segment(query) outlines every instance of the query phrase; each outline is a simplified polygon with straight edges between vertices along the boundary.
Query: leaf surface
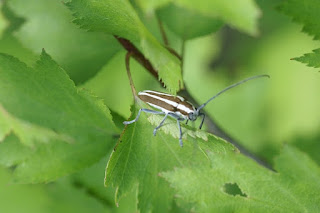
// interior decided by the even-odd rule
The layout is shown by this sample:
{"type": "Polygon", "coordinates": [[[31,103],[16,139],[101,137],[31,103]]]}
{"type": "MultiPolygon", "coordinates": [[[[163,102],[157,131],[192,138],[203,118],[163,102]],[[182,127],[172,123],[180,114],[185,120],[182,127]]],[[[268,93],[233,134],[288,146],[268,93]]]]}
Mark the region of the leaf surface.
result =
{"type": "MultiPolygon", "coordinates": [[[[138,121],[127,126],[121,136],[120,140],[110,158],[107,166],[105,184],[116,188],[116,202],[118,203],[120,198],[137,187],[138,187],[138,208],[143,212],[166,212],[170,210],[173,204],[173,199],[174,193],[165,180],[159,177],[160,172],[171,170],[177,167],[195,167],[202,164],[208,164],[209,162],[203,150],[210,148],[218,152],[224,152],[225,149],[234,149],[231,145],[206,133],[183,126],[184,135],[183,139],[184,145],[182,149],[179,145],[178,135],[178,128],[175,120],[169,118],[163,127],[159,129],[156,136],[153,136],[153,130],[160,122],[163,116],[159,115],[145,115],[143,111],[138,121]]],[[[132,110],[133,112],[132,119],[136,116],[138,109],[135,105],[132,110]]]]}
{"type": "Polygon", "coordinates": [[[18,163],[14,171],[16,181],[27,183],[47,182],[88,166],[96,162],[108,152],[113,146],[112,137],[118,130],[114,125],[109,111],[101,101],[84,90],[78,90],[64,71],[43,51],[39,60],[34,67],[29,67],[15,58],[4,54],[0,54],[0,102],[2,106],[0,115],[1,139],[10,133],[15,134],[21,143],[29,146],[28,150],[17,145],[17,139],[5,140],[6,147],[4,151],[11,155],[17,148],[17,156],[20,152],[29,153],[23,160],[13,160],[2,164],[10,165],[18,163]]]}
{"type": "Polygon", "coordinates": [[[237,0],[231,1],[217,0],[213,1],[201,0],[196,1],[192,0],[178,0],[173,2],[177,5],[188,8],[195,11],[199,12],[206,16],[222,20],[223,22],[240,31],[247,33],[251,35],[258,35],[258,19],[260,15],[260,11],[259,9],[253,0],[237,0]]]}
{"type": "Polygon", "coordinates": [[[2,35],[7,27],[8,27],[9,24],[7,19],[5,17],[3,13],[3,9],[2,9],[4,6],[3,7],[4,3],[2,2],[0,2],[0,37],[1,39],[2,35]]]}
{"type": "Polygon", "coordinates": [[[117,41],[111,36],[100,33],[93,32],[89,33],[80,29],[71,22],[73,18],[70,11],[66,8],[60,0],[47,1],[29,0],[27,6],[24,0],[13,0],[8,2],[9,8],[20,17],[24,18],[25,22],[18,28],[14,34],[17,39],[27,48],[37,55],[40,54],[42,47],[51,54],[52,58],[58,62],[68,73],[71,78],[76,84],[81,83],[96,74],[109,59],[121,48],[117,41]]]}
{"type": "Polygon", "coordinates": [[[292,21],[299,23],[303,25],[302,31],[312,36],[314,36],[314,39],[320,39],[320,24],[318,20],[319,15],[320,7],[319,1],[315,0],[306,0],[302,1],[296,0],[284,0],[278,7],[279,10],[283,13],[289,16],[294,20],[292,21]]]}
{"type": "Polygon", "coordinates": [[[320,197],[319,193],[320,187],[320,168],[310,159],[303,153],[291,147],[285,147],[280,155],[275,161],[275,167],[278,173],[267,170],[261,167],[251,160],[238,153],[234,153],[228,152],[219,154],[211,152],[208,153],[211,163],[210,168],[203,166],[196,169],[183,168],[161,174],[168,181],[169,181],[183,201],[194,203],[197,212],[212,212],[216,211],[223,212],[306,212],[315,212],[319,211],[319,205],[320,197]]]}
{"type": "Polygon", "coordinates": [[[155,10],[162,6],[164,6],[170,2],[172,0],[136,0],[136,1],[139,6],[143,11],[143,12],[147,14],[147,15],[150,14],[154,13],[155,10]]]}
{"type": "Polygon", "coordinates": [[[13,35],[17,29],[19,29],[22,24],[23,24],[24,20],[23,18],[19,17],[12,11],[8,5],[8,1],[6,1],[1,9],[1,11],[6,19],[9,23],[7,28],[6,28],[4,33],[0,40],[0,51],[1,53],[5,53],[11,55],[13,55],[29,65],[30,65],[34,64],[37,60],[38,59],[38,55],[33,54],[32,51],[24,47],[23,46],[19,40],[13,35]]]}
{"type": "Polygon", "coordinates": [[[10,167],[22,162],[35,151],[26,146],[21,143],[20,144],[19,138],[12,134],[9,134],[4,140],[0,142],[0,165],[2,165],[6,167],[10,167]]]}
{"type": "Polygon", "coordinates": [[[298,62],[304,63],[308,66],[310,67],[319,68],[320,66],[320,49],[316,49],[311,53],[307,53],[300,57],[293,58],[293,60],[300,61],[298,62]]]}
{"type": "Polygon", "coordinates": [[[203,14],[197,11],[191,10],[187,8],[183,8],[175,5],[176,4],[171,3],[159,9],[157,13],[161,20],[169,27],[171,31],[175,32],[178,35],[184,40],[191,39],[197,37],[206,35],[217,31],[223,26],[223,22],[220,20],[203,14]]]}

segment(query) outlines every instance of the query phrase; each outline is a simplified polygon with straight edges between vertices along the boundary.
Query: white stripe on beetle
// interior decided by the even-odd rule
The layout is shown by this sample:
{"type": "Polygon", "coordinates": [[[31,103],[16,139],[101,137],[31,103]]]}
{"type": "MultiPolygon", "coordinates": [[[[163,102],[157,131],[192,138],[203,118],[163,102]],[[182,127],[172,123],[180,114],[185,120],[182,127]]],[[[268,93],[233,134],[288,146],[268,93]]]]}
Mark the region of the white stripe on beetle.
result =
{"type": "Polygon", "coordinates": [[[181,101],[185,101],[185,99],[184,98],[180,96],[176,96],[169,94],[155,91],[149,90],[145,90],[138,93],[140,96],[140,93],[144,93],[148,92],[161,95],[172,97],[176,97],[180,99],[181,101]]]}
{"type": "MultiPolygon", "coordinates": [[[[179,104],[176,102],[162,98],[158,96],[150,94],[145,91],[141,92],[139,92],[139,95],[143,95],[154,98],[158,100],[162,101],[172,106],[189,114],[190,113],[194,112],[194,110],[192,110],[185,106],[181,104],[179,104]]],[[[156,107],[156,108],[164,111],[165,109],[159,106],[156,107]]],[[[171,113],[175,113],[177,112],[173,112],[171,113]]],[[[148,104],[150,104],[149,101],[148,104]]],[[[166,111],[168,111],[167,109],[166,111]]]]}

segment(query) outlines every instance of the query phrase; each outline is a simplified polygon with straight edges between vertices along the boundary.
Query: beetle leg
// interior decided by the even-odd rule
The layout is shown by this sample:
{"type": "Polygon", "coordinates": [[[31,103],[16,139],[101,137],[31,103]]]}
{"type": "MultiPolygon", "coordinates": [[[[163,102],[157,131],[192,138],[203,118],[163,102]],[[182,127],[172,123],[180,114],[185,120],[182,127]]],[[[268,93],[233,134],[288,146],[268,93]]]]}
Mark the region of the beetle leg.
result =
{"type": "Polygon", "coordinates": [[[183,146],[182,137],[182,131],[180,123],[180,121],[184,121],[186,119],[184,118],[179,116],[173,113],[169,113],[169,115],[177,120],[177,122],[179,130],[179,143],[181,147],[183,146]]]}
{"type": "Polygon", "coordinates": [[[201,129],[205,119],[205,114],[203,113],[199,113],[199,116],[202,116],[202,120],[200,125],[199,128],[200,129],[201,129]]]}
{"type": "Polygon", "coordinates": [[[131,121],[124,121],[123,124],[127,125],[135,122],[138,121],[139,117],[140,117],[141,111],[143,111],[147,113],[156,114],[165,114],[164,112],[160,111],[151,110],[147,109],[140,109],[135,119],[131,121]]]}
{"type": "Polygon", "coordinates": [[[162,126],[168,115],[168,113],[166,113],[163,119],[158,126],[154,129],[153,134],[155,136],[158,129],[162,126]]]}
{"type": "Polygon", "coordinates": [[[177,122],[179,130],[179,143],[181,147],[183,147],[182,136],[182,132],[181,128],[180,121],[181,120],[177,119],[177,122]]]}

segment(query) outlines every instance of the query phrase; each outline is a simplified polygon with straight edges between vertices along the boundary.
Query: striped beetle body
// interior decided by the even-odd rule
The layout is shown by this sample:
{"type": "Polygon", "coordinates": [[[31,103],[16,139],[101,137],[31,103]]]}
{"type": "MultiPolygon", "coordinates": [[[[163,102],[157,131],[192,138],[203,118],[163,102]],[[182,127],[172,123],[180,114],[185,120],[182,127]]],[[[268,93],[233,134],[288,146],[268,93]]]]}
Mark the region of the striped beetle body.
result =
{"type": "Polygon", "coordinates": [[[163,119],[157,127],[152,131],[155,137],[157,130],[161,127],[168,116],[175,118],[177,122],[180,134],[179,137],[179,142],[181,147],[183,146],[182,137],[182,132],[180,122],[186,120],[188,122],[189,120],[194,121],[201,115],[202,119],[199,129],[201,129],[205,118],[205,114],[200,111],[203,108],[212,100],[218,96],[226,91],[247,81],[258,78],[263,77],[270,77],[267,75],[259,75],[257,76],[250,77],[231,85],[218,93],[212,97],[206,102],[197,108],[196,108],[190,103],[180,96],[175,96],[165,93],[149,90],[145,90],[138,93],[139,98],[146,103],[152,107],[160,111],[153,110],[147,109],[140,109],[135,119],[131,121],[122,122],[126,125],[136,122],[139,118],[142,111],[153,114],[163,114],[165,115],[163,119]]]}
{"type": "Polygon", "coordinates": [[[139,92],[138,95],[141,100],[145,102],[149,105],[166,113],[174,112],[177,115],[185,120],[185,119],[189,119],[189,115],[190,113],[194,113],[196,110],[194,106],[183,98],[183,97],[179,96],[175,96],[168,94],[154,91],[150,90],[144,90],[146,91],[139,92]]]}

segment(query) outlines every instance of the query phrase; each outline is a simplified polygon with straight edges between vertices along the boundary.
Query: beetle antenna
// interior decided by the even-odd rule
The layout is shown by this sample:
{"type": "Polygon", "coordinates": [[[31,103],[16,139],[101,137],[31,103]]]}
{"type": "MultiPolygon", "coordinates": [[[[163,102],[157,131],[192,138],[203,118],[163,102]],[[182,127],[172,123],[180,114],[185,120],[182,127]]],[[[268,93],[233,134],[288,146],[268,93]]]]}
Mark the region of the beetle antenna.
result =
{"type": "Polygon", "coordinates": [[[219,92],[211,98],[206,102],[200,106],[199,106],[197,110],[198,112],[203,108],[211,101],[217,97],[221,94],[232,88],[244,83],[250,80],[256,79],[257,78],[266,77],[270,78],[270,76],[265,74],[266,75],[259,75],[250,77],[245,79],[241,81],[231,85],[219,92]]]}

